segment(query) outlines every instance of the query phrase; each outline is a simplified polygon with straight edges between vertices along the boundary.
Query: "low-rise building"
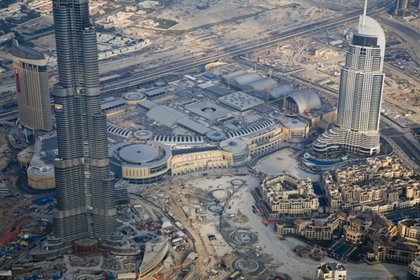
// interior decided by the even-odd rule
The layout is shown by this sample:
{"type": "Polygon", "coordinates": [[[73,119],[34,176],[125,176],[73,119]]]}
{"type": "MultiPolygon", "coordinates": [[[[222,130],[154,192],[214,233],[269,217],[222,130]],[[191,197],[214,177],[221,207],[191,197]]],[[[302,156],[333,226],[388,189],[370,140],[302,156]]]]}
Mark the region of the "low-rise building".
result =
{"type": "Polygon", "coordinates": [[[347,278],[347,271],[342,264],[336,263],[324,263],[318,266],[317,265],[316,279],[321,280],[346,280],[347,278]]]}
{"type": "Polygon", "coordinates": [[[420,257],[417,257],[416,259],[411,262],[408,266],[407,271],[407,275],[406,279],[409,280],[420,280],[420,257]]]}
{"type": "Polygon", "coordinates": [[[314,192],[312,182],[310,178],[302,179],[297,178],[289,174],[285,174],[277,176],[273,176],[266,179],[261,183],[258,189],[264,203],[263,210],[268,218],[275,219],[284,216],[298,216],[311,215],[313,211],[317,211],[319,207],[319,203],[317,195],[314,192]]]}
{"type": "Polygon", "coordinates": [[[413,170],[405,166],[398,158],[388,156],[379,158],[369,158],[365,165],[356,165],[340,170],[336,170],[334,176],[329,172],[325,172],[322,177],[321,184],[330,207],[329,211],[335,213],[343,210],[354,211],[374,211],[382,213],[415,206],[419,202],[420,194],[420,187],[418,181],[413,178],[413,170]]]}
{"type": "Polygon", "coordinates": [[[370,261],[378,262],[393,261],[403,262],[408,263],[412,261],[420,255],[420,251],[419,251],[417,246],[410,244],[406,242],[392,242],[389,238],[382,234],[371,234],[367,236],[367,250],[368,248],[367,259],[370,261]]]}
{"type": "Polygon", "coordinates": [[[283,235],[295,235],[303,237],[310,240],[331,240],[333,233],[333,224],[328,222],[324,222],[319,220],[306,220],[298,219],[291,223],[280,222],[276,224],[276,233],[283,235]]]}
{"type": "Polygon", "coordinates": [[[409,242],[420,244],[420,220],[418,219],[405,219],[401,221],[399,221],[397,226],[400,237],[404,238],[409,242]]]}

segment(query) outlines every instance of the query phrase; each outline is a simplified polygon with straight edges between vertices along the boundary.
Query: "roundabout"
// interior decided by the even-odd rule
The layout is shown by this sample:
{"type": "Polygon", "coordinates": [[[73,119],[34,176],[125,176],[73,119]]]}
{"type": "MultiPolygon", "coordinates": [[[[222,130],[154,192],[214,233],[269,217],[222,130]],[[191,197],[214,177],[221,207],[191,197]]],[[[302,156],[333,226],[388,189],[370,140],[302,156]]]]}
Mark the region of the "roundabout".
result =
{"type": "Polygon", "coordinates": [[[222,189],[215,189],[217,190],[213,190],[210,194],[210,196],[214,199],[219,201],[223,201],[227,199],[230,194],[230,192],[226,190],[222,189]]]}
{"type": "Polygon", "coordinates": [[[234,179],[230,181],[231,185],[235,187],[235,186],[238,187],[243,187],[241,186],[245,185],[246,181],[242,179],[234,179]]]}
{"type": "Polygon", "coordinates": [[[233,265],[234,269],[241,271],[242,273],[253,274],[251,273],[256,273],[260,270],[262,270],[262,266],[256,261],[252,259],[238,259],[234,261],[233,265]]]}
{"type": "Polygon", "coordinates": [[[229,236],[229,241],[237,245],[242,246],[251,246],[256,243],[258,242],[258,236],[254,233],[247,231],[235,231],[237,232],[232,232],[229,236]]]}

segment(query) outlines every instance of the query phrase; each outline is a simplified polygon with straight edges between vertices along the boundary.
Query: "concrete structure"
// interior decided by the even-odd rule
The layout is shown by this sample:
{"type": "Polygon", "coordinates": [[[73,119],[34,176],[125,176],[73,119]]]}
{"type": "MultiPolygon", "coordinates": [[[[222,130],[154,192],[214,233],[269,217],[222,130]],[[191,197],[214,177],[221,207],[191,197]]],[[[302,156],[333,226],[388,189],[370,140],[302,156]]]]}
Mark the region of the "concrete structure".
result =
{"type": "Polygon", "coordinates": [[[265,130],[259,131],[259,133],[252,134],[242,138],[243,141],[248,145],[249,151],[249,155],[252,156],[259,154],[268,152],[279,147],[284,141],[283,130],[281,126],[276,125],[273,127],[271,127],[265,130]]]}
{"type": "Polygon", "coordinates": [[[407,12],[409,7],[409,0],[397,0],[395,3],[394,16],[400,16],[404,15],[404,12],[407,12]]]}
{"type": "Polygon", "coordinates": [[[138,140],[142,142],[145,142],[152,139],[154,133],[148,130],[137,130],[139,131],[135,131],[132,135],[138,140]]]}
{"type": "Polygon", "coordinates": [[[288,224],[285,222],[280,222],[276,224],[275,229],[277,234],[284,235],[295,235],[303,237],[309,240],[331,240],[333,235],[333,227],[332,223],[320,221],[321,220],[307,220],[297,219],[292,224],[288,224]]]}
{"type": "Polygon", "coordinates": [[[153,141],[159,142],[169,146],[173,147],[177,146],[184,149],[189,147],[200,146],[204,144],[205,144],[203,136],[178,135],[175,136],[171,135],[158,135],[154,136],[153,141]]]}
{"type": "Polygon", "coordinates": [[[31,159],[31,162],[26,172],[27,173],[28,185],[32,188],[42,190],[46,190],[55,188],[54,160],[57,153],[57,137],[55,133],[51,133],[49,134],[38,138],[35,143],[33,155],[31,159]]]}
{"type": "Polygon", "coordinates": [[[218,142],[226,138],[226,134],[224,132],[220,131],[211,131],[205,134],[206,138],[207,138],[211,141],[216,142],[218,142]]]}
{"type": "Polygon", "coordinates": [[[416,259],[411,262],[408,266],[407,271],[407,280],[420,280],[420,257],[417,257],[416,259]]]}
{"type": "Polygon", "coordinates": [[[404,238],[408,241],[413,243],[416,244],[420,243],[420,222],[417,218],[417,220],[409,219],[405,219],[403,220],[398,222],[398,230],[400,237],[404,238]]]}
{"type": "Polygon", "coordinates": [[[360,17],[358,31],[353,37],[353,40],[348,49],[345,64],[341,71],[339,93],[338,112],[337,123],[331,127],[325,132],[314,142],[313,149],[314,153],[324,153],[330,150],[344,149],[352,153],[358,153],[366,155],[376,154],[380,150],[379,135],[379,126],[384,78],[383,67],[385,51],[385,35],[383,30],[377,21],[370,17],[366,16],[366,6],[364,15],[360,17]]]}
{"type": "Polygon", "coordinates": [[[168,242],[158,243],[154,244],[150,242],[145,243],[144,256],[141,264],[139,270],[138,280],[145,280],[151,278],[149,277],[158,272],[164,266],[159,265],[165,257],[168,252],[169,246],[168,242]]]}
{"type": "Polygon", "coordinates": [[[126,102],[127,104],[132,105],[137,105],[137,104],[146,100],[146,95],[140,92],[126,92],[122,97],[126,102]]]}
{"type": "Polygon", "coordinates": [[[232,163],[233,166],[240,166],[244,165],[248,163],[250,159],[249,154],[249,150],[248,146],[244,141],[237,139],[226,139],[228,140],[221,141],[219,144],[220,149],[227,152],[232,153],[233,160],[232,163]]]}
{"type": "Polygon", "coordinates": [[[207,120],[208,121],[214,121],[231,113],[231,111],[225,108],[210,101],[201,101],[203,102],[199,102],[189,105],[185,106],[185,109],[207,120]]]}
{"type": "Polygon", "coordinates": [[[342,264],[336,263],[325,263],[318,266],[317,267],[317,271],[316,275],[318,280],[346,280],[347,278],[347,271],[342,264]]]}
{"type": "Polygon", "coordinates": [[[283,136],[284,141],[293,142],[301,142],[306,140],[309,135],[310,127],[308,123],[295,115],[288,115],[280,114],[276,112],[272,112],[269,116],[280,122],[281,126],[282,126],[283,136]]]}
{"type": "Polygon", "coordinates": [[[276,99],[280,98],[291,93],[295,91],[296,90],[292,87],[288,85],[282,85],[275,88],[273,88],[269,90],[271,98],[276,99]]]}
{"type": "Polygon", "coordinates": [[[264,104],[264,101],[260,99],[243,92],[236,92],[231,94],[223,96],[218,98],[218,101],[222,104],[237,111],[243,112],[251,109],[259,105],[264,104]]]}
{"type": "Polygon", "coordinates": [[[143,93],[148,97],[154,97],[162,95],[166,93],[166,89],[162,87],[163,88],[159,88],[147,89],[141,90],[139,91],[143,93]]]}
{"type": "Polygon", "coordinates": [[[232,86],[239,89],[244,90],[265,91],[268,89],[277,87],[277,82],[270,78],[265,78],[261,77],[258,73],[249,73],[241,70],[229,74],[223,77],[226,83],[228,83],[232,86]]]}
{"type": "Polygon", "coordinates": [[[51,105],[48,81],[47,62],[43,54],[31,48],[21,45],[15,40],[13,40],[13,64],[15,76],[16,88],[20,122],[21,122],[23,126],[31,130],[51,130],[53,127],[51,113],[51,105]]]}
{"type": "Polygon", "coordinates": [[[109,157],[111,170],[114,172],[116,177],[122,179],[127,180],[132,183],[141,184],[157,182],[162,179],[165,175],[169,174],[170,168],[170,162],[172,157],[172,153],[169,147],[158,142],[148,141],[147,144],[139,144],[128,142],[122,142],[113,146],[109,150],[109,157]]]}
{"type": "Polygon", "coordinates": [[[34,150],[34,146],[30,146],[20,152],[19,153],[17,158],[21,167],[25,169],[27,169],[29,166],[33,156],[34,150]]]}
{"type": "Polygon", "coordinates": [[[400,262],[409,263],[415,259],[420,256],[420,252],[418,250],[417,245],[409,244],[405,242],[394,242],[384,235],[371,234],[367,236],[367,247],[368,251],[367,255],[367,259],[371,261],[377,262],[396,261],[400,262]]]}
{"type": "Polygon", "coordinates": [[[264,210],[266,216],[271,219],[277,219],[283,216],[306,216],[311,215],[313,211],[317,211],[319,207],[318,197],[314,192],[312,182],[310,178],[304,179],[300,179],[288,174],[269,177],[261,183],[258,189],[261,198],[264,203],[263,212],[264,210]]]}
{"type": "Polygon", "coordinates": [[[162,105],[158,105],[158,106],[151,108],[149,112],[146,115],[150,118],[166,126],[170,127],[174,126],[177,122],[179,120],[183,118],[187,117],[187,115],[177,110],[167,106],[162,105]]]}
{"type": "Polygon", "coordinates": [[[178,150],[173,150],[173,156],[171,160],[171,172],[172,176],[203,170],[218,168],[227,168],[233,166],[233,157],[232,153],[220,150],[216,147],[209,147],[205,148],[198,149],[178,150]]]}
{"type": "Polygon", "coordinates": [[[295,113],[302,114],[306,112],[310,112],[312,110],[321,108],[321,103],[320,99],[315,91],[310,89],[301,89],[303,90],[296,91],[290,94],[286,99],[286,103],[285,107],[289,110],[295,113]]]}
{"type": "Polygon", "coordinates": [[[182,118],[177,121],[177,124],[181,127],[186,129],[199,135],[204,135],[209,132],[213,130],[211,129],[205,125],[186,117],[187,118],[182,118]]]}
{"type": "MultiPolygon", "coordinates": [[[[123,179],[136,184],[143,184],[157,182],[163,179],[166,175],[170,175],[174,176],[202,170],[218,168],[226,168],[234,166],[234,162],[235,158],[232,152],[220,149],[216,146],[205,146],[197,148],[193,148],[177,149],[171,150],[170,147],[160,142],[152,141],[146,143],[138,144],[140,143],[122,142],[111,147],[109,151],[109,156],[111,169],[115,174],[117,178],[123,179]]],[[[245,158],[247,159],[248,152],[247,149],[245,158]]]]}
{"type": "Polygon", "coordinates": [[[335,172],[335,181],[330,172],[325,172],[322,177],[321,185],[324,189],[326,198],[330,206],[329,212],[337,212],[343,210],[351,210],[355,211],[372,210],[380,212],[388,212],[396,209],[407,208],[413,206],[420,201],[418,188],[419,184],[416,179],[410,179],[414,174],[413,170],[407,168],[397,157],[382,157],[380,158],[369,158],[366,165],[355,165],[335,172]]]}

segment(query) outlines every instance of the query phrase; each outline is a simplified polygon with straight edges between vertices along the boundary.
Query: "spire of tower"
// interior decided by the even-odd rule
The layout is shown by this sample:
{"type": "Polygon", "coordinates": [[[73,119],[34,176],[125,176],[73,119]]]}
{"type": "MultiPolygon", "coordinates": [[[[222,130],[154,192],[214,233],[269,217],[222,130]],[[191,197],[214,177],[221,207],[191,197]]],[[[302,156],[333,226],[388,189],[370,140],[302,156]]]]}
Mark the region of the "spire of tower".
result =
{"type": "Polygon", "coordinates": [[[362,20],[362,29],[364,28],[366,15],[367,9],[367,1],[369,0],[365,0],[364,9],[362,20]]]}

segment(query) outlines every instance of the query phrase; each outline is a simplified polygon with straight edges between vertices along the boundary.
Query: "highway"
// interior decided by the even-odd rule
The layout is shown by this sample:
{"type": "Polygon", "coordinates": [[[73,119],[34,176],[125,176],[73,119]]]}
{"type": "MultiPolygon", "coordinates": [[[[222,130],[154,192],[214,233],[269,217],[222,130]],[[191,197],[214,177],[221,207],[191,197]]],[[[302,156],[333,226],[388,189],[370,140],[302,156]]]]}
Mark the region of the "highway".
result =
{"type": "MultiPolygon", "coordinates": [[[[125,91],[126,88],[133,87],[143,83],[149,82],[165,76],[172,72],[180,71],[199,66],[225,58],[238,56],[263,48],[300,37],[312,35],[317,32],[338,26],[349,22],[356,21],[363,12],[360,10],[338,17],[304,25],[282,32],[275,34],[276,38],[272,39],[268,37],[262,43],[260,39],[253,44],[251,43],[241,44],[220,49],[214,54],[203,54],[204,58],[199,58],[193,61],[190,60],[173,62],[169,65],[161,65],[153,68],[145,69],[133,76],[127,79],[104,87],[101,91],[102,94],[105,94],[117,91],[125,91]]],[[[388,9],[394,4],[394,0],[392,0],[379,4],[368,13],[368,15],[374,15],[388,9]]]]}
{"type": "Polygon", "coordinates": [[[405,136],[394,136],[396,137],[391,137],[391,138],[404,152],[411,160],[415,162],[417,166],[420,166],[420,150],[405,136]]]}
{"type": "Polygon", "coordinates": [[[402,24],[388,19],[384,17],[380,17],[380,19],[379,20],[384,23],[384,24],[396,29],[406,34],[414,39],[418,42],[420,42],[420,34],[414,30],[402,24]]]}

